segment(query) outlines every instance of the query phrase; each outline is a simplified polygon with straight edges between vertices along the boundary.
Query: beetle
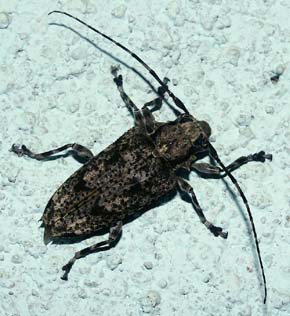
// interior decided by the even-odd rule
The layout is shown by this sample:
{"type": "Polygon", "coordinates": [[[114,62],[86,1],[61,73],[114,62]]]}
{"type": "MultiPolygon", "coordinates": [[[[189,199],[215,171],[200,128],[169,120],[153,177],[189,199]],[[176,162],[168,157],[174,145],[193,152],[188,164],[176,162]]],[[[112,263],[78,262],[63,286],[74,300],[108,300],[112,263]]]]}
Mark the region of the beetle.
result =
{"type": "Polygon", "coordinates": [[[56,13],[63,14],[79,22],[121,48],[128,53],[150,72],[160,85],[158,89],[158,97],[147,103],[140,110],[125,92],[123,86],[123,79],[118,66],[112,66],[111,71],[114,81],[125,104],[133,115],[135,126],[131,128],[112,144],[95,156],[89,149],[79,144],[71,143],[43,153],[34,153],[24,145],[12,144],[11,151],[20,156],[24,155],[39,160],[45,160],[57,153],[68,149],[76,159],[84,164],[65,181],[56,191],[47,204],[41,219],[44,227],[44,244],[63,238],[89,236],[105,229],[109,231],[109,238],[79,251],[62,267],[64,273],[62,279],[67,280],[69,272],[76,260],[96,251],[107,250],[116,245],[121,235],[123,223],[127,221],[130,217],[150,208],[158,201],[171,193],[175,194],[178,190],[189,195],[193,206],[200,220],[214,236],[219,236],[226,239],[229,234],[220,227],[216,226],[206,218],[201,208],[191,185],[180,176],[180,169],[187,172],[196,171],[201,177],[214,178],[220,178],[229,177],[241,196],[247,211],[252,228],[264,285],[264,303],[266,302],[267,292],[266,280],[254,223],[248,202],[236,179],[232,174],[234,170],[251,161],[262,162],[272,159],[272,155],[263,151],[245,156],[240,157],[226,167],[222,162],[215,149],[209,140],[211,129],[208,123],[197,119],[191,115],[184,104],[168,87],[169,78],[162,79],[141,58],[124,46],[110,37],[70,14],[62,11],[53,11],[48,14],[56,13]],[[166,94],[170,96],[176,106],[182,110],[174,121],[160,122],[155,120],[150,107],[154,106],[160,107],[166,94]],[[208,156],[220,166],[196,161],[208,156]]]}

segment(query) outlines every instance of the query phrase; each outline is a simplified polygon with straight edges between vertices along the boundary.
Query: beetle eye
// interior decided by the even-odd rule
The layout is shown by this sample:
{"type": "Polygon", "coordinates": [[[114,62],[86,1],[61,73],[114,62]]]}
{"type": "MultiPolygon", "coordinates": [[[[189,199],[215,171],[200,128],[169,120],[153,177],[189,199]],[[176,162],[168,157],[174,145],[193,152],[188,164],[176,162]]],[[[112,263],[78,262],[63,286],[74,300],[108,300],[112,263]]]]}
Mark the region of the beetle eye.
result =
{"type": "Polygon", "coordinates": [[[211,134],[211,128],[209,124],[205,121],[200,121],[198,122],[205,134],[209,137],[211,134]]]}

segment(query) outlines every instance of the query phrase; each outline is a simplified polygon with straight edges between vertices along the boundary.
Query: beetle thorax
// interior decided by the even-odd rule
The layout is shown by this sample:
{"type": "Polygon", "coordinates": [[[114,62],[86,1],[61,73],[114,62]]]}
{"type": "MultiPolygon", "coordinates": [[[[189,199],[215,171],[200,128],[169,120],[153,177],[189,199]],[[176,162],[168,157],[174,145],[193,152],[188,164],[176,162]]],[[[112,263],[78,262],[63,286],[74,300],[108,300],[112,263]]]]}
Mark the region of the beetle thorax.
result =
{"type": "Polygon", "coordinates": [[[192,118],[185,121],[179,120],[181,121],[170,122],[162,126],[157,133],[156,138],[156,146],[159,153],[167,159],[171,161],[181,162],[185,160],[194,153],[202,152],[206,151],[207,144],[211,131],[210,127],[207,122],[203,121],[198,121],[192,118]]]}

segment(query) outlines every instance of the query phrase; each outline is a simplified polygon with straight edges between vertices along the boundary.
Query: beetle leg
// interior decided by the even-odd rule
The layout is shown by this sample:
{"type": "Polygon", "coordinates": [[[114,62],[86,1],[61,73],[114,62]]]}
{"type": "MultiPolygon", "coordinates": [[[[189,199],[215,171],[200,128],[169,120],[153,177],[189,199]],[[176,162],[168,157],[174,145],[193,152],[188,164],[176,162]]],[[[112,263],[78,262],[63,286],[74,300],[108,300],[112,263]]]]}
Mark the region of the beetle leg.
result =
{"type": "Polygon", "coordinates": [[[187,193],[191,196],[191,200],[194,208],[201,221],[216,237],[220,236],[226,239],[228,235],[228,233],[223,231],[222,227],[217,227],[207,220],[202,210],[196,197],[192,187],[185,180],[181,178],[178,178],[178,183],[180,190],[187,193]]]}
{"type": "Polygon", "coordinates": [[[119,239],[121,235],[122,229],[122,221],[119,221],[116,225],[110,228],[109,237],[107,240],[100,242],[76,252],[74,256],[69,260],[67,264],[62,267],[62,270],[65,271],[61,279],[66,280],[68,280],[68,275],[72,267],[76,260],[84,257],[92,253],[97,252],[108,250],[113,247],[114,247],[116,243],[119,239]]]}
{"type": "Polygon", "coordinates": [[[156,98],[155,99],[145,103],[142,108],[142,110],[143,112],[146,108],[149,112],[149,109],[147,108],[151,107],[160,108],[162,104],[163,96],[160,96],[156,98]]]}
{"type": "Polygon", "coordinates": [[[140,112],[140,111],[136,105],[134,103],[124,91],[123,86],[123,79],[122,75],[118,75],[118,70],[120,69],[119,65],[117,66],[111,66],[111,72],[114,77],[114,81],[116,84],[122,98],[125,104],[132,113],[133,114],[135,114],[135,112],[140,112]]]}
{"type": "Polygon", "coordinates": [[[154,117],[152,113],[149,109],[148,107],[151,106],[155,106],[155,107],[159,106],[160,107],[162,103],[162,97],[159,97],[149,102],[145,103],[143,107],[142,108],[142,113],[145,120],[146,125],[146,129],[148,133],[148,134],[152,134],[155,130],[155,126],[156,122],[154,117]]]}
{"type": "Polygon", "coordinates": [[[147,134],[146,128],[144,120],[142,113],[135,104],[129,97],[125,92],[123,88],[123,80],[122,75],[118,75],[119,66],[111,66],[111,73],[113,74],[114,78],[114,82],[115,82],[120,93],[122,99],[127,107],[134,117],[135,125],[138,126],[142,133],[147,134]]]}
{"type": "MultiPolygon", "coordinates": [[[[152,113],[152,111],[156,110],[161,108],[163,98],[166,91],[165,87],[161,86],[158,89],[158,94],[159,96],[153,100],[148,102],[143,105],[142,109],[142,113],[146,123],[146,127],[149,134],[155,131],[155,119],[152,113]],[[150,112],[149,107],[153,107],[153,108],[150,112]]],[[[163,81],[166,87],[167,87],[167,83],[169,82],[169,79],[165,77],[163,81]]]]}
{"type": "Polygon", "coordinates": [[[38,160],[44,160],[55,154],[71,148],[71,153],[74,158],[78,161],[82,163],[84,163],[88,161],[94,156],[92,152],[87,148],[81,145],[74,143],[70,144],[67,144],[58,148],[46,152],[40,153],[34,153],[28,149],[25,145],[21,145],[13,144],[10,150],[11,151],[15,153],[19,156],[23,156],[25,155],[31,158],[38,160]]]}
{"type": "MultiPolygon", "coordinates": [[[[206,163],[194,163],[191,165],[191,169],[195,171],[200,175],[205,177],[220,178],[224,178],[226,175],[220,167],[216,166],[206,163]]],[[[237,169],[243,165],[249,162],[254,161],[259,162],[263,162],[267,159],[271,161],[272,160],[272,156],[271,154],[267,154],[263,151],[260,151],[260,152],[248,155],[249,156],[242,156],[237,159],[226,167],[231,172],[237,169]]]]}
{"type": "Polygon", "coordinates": [[[148,107],[153,107],[153,111],[156,109],[160,109],[160,108],[162,104],[163,98],[164,100],[164,95],[166,92],[167,83],[170,81],[166,76],[163,80],[165,87],[161,86],[158,89],[158,97],[153,100],[146,103],[144,105],[142,108],[142,111],[146,110],[145,109],[149,110],[148,107]]]}
{"type": "Polygon", "coordinates": [[[154,125],[154,118],[150,111],[147,108],[147,111],[143,112],[143,110],[139,110],[138,108],[125,92],[123,88],[123,80],[122,75],[118,75],[119,66],[112,66],[111,69],[111,73],[112,73],[114,77],[114,81],[116,84],[122,98],[127,107],[133,115],[134,117],[135,125],[138,126],[142,134],[148,136],[152,133],[154,125]]]}

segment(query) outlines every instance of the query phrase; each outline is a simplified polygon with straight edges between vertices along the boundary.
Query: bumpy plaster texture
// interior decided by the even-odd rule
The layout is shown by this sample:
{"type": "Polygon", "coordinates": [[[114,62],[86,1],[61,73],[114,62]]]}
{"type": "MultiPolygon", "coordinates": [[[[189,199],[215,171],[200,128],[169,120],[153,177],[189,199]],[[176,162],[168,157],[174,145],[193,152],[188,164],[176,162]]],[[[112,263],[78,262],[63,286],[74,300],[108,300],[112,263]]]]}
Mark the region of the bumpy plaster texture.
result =
{"type": "MultiPolygon", "coordinates": [[[[290,58],[290,2],[285,0],[255,1],[199,0],[151,1],[32,1],[0,0],[0,157],[0,314],[4,316],[64,315],[200,315],[262,315],[285,316],[290,314],[290,184],[290,117],[290,58]],[[17,156],[8,151],[13,143],[23,143],[39,153],[73,141],[82,144],[97,153],[110,144],[133,124],[133,120],[124,105],[112,80],[110,65],[120,63],[126,90],[138,106],[156,97],[149,84],[130,68],[135,67],[157,88],[156,83],[142,67],[128,55],[83,26],[65,16],[46,14],[52,10],[63,10],[75,15],[118,40],[143,58],[161,76],[171,78],[170,86],[194,116],[209,121],[213,131],[212,141],[225,164],[240,156],[263,150],[273,154],[273,162],[249,164],[234,172],[251,205],[256,225],[268,283],[268,303],[264,307],[259,265],[244,207],[229,180],[204,180],[192,174],[189,179],[208,218],[229,231],[228,240],[213,237],[199,221],[191,205],[177,197],[165,204],[148,212],[125,227],[119,245],[110,251],[89,256],[75,263],[68,282],[60,280],[61,266],[78,250],[106,237],[102,236],[74,244],[44,246],[38,221],[49,198],[56,189],[80,165],[70,157],[44,163],[17,156]]],[[[156,115],[157,120],[172,120],[175,114],[165,105],[156,115]]]]}

